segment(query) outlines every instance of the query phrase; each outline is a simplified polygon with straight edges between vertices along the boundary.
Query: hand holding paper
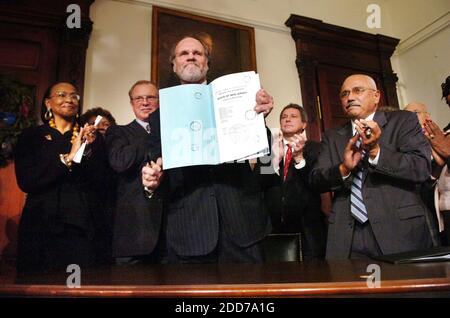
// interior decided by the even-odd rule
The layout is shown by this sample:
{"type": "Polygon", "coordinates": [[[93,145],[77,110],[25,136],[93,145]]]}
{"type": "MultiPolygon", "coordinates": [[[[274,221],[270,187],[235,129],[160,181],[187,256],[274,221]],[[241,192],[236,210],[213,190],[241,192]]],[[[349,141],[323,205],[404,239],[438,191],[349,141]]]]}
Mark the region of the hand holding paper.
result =
{"type": "Polygon", "coordinates": [[[207,85],[201,84],[186,84],[160,90],[161,140],[165,169],[188,166],[218,164],[225,162],[260,157],[267,153],[269,148],[264,120],[264,115],[268,114],[273,107],[272,98],[265,91],[260,89],[259,76],[253,72],[243,72],[226,75],[216,79],[207,85]]]}
{"type": "MultiPolygon", "coordinates": [[[[73,162],[78,163],[80,163],[82,159],[83,154],[87,144],[87,140],[85,141],[84,141],[80,148],[78,150],[73,159],[73,162]]],[[[98,125],[102,118],[102,116],[98,115],[95,120],[94,125],[95,128],[98,125]]]]}

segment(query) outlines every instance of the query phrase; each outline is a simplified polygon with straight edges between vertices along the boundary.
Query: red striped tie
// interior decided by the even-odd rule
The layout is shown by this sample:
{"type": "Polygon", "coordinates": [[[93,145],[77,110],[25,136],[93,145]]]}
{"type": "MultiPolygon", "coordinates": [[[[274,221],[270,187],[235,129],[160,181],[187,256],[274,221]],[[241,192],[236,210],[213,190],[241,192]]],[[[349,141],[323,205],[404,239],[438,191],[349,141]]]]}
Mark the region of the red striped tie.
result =
{"type": "Polygon", "coordinates": [[[287,145],[288,148],[286,153],[284,165],[283,173],[284,181],[286,178],[287,174],[292,157],[292,147],[289,145],[287,145]]]}

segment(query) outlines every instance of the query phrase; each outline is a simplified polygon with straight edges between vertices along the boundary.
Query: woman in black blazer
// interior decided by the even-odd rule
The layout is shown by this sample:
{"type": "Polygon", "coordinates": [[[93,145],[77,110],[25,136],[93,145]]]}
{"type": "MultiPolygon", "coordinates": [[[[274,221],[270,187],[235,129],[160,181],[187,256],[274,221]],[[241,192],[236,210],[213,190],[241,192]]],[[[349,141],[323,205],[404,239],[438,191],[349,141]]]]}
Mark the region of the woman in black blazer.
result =
{"type": "Polygon", "coordinates": [[[80,128],[77,122],[80,98],[75,86],[69,83],[60,82],[50,86],[45,95],[42,104],[41,116],[44,124],[24,130],[19,138],[15,154],[15,166],[18,185],[27,195],[19,226],[18,237],[18,252],[17,267],[19,272],[28,271],[44,271],[54,269],[65,269],[70,264],[76,264],[82,267],[94,264],[96,260],[96,252],[94,242],[100,241],[96,236],[96,228],[101,228],[102,210],[96,190],[101,188],[102,172],[105,166],[105,154],[101,138],[96,138],[95,127],[87,124],[80,128]],[[88,143],[80,163],[74,163],[74,157],[84,141],[88,143]]]}

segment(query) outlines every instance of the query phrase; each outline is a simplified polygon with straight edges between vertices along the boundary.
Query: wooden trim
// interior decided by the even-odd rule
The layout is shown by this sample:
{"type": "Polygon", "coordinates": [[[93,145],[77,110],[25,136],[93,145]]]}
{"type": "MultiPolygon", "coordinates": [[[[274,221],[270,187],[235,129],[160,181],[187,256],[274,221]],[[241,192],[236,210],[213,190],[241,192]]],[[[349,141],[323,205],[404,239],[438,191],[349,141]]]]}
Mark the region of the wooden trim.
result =
{"type": "Polygon", "coordinates": [[[415,33],[400,42],[394,54],[395,56],[400,55],[406,52],[412,48],[418,45],[424,41],[432,37],[439,32],[446,29],[450,24],[450,11],[447,11],[446,13],[415,33]]]}
{"type": "Polygon", "coordinates": [[[291,28],[291,35],[295,42],[297,54],[296,62],[300,80],[300,84],[303,106],[310,117],[307,128],[307,136],[314,140],[320,140],[323,131],[334,126],[331,119],[329,99],[325,98],[326,93],[323,88],[327,87],[326,81],[321,80],[321,67],[333,67],[339,69],[351,71],[350,74],[360,73],[369,74],[380,80],[380,88],[383,92],[386,104],[398,108],[398,101],[396,91],[397,76],[393,73],[390,58],[400,40],[382,35],[376,35],[325,23],[320,20],[296,15],[291,15],[284,24],[291,28]],[[322,114],[322,119],[319,118],[316,105],[317,101],[317,96],[321,96],[322,114]]]}
{"type": "MultiPolygon", "coordinates": [[[[249,60],[250,68],[256,72],[257,69],[256,64],[255,37],[254,28],[234,23],[219,20],[194,14],[184,11],[178,11],[156,6],[152,6],[152,19],[151,62],[151,80],[159,85],[160,80],[158,73],[158,66],[160,62],[159,50],[160,36],[158,28],[160,20],[160,16],[163,14],[186,18],[194,21],[217,25],[244,31],[248,33],[249,39],[249,60]]],[[[189,31],[181,30],[180,34],[189,33],[189,31]]]]}
{"type": "Polygon", "coordinates": [[[257,264],[162,264],[127,266],[104,266],[96,268],[86,268],[82,270],[80,278],[81,288],[67,288],[66,284],[69,274],[64,270],[43,273],[27,274],[16,274],[13,264],[0,264],[0,296],[50,296],[73,297],[300,297],[354,295],[370,296],[387,294],[400,295],[432,294],[450,296],[450,274],[448,270],[448,262],[437,262],[417,264],[393,264],[370,260],[354,260],[309,261],[305,262],[269,262],[257,264]],[[378,264],[381,281],[379,288],[369,288],[367,284],[368,265],[378,264]]]}
{"type": "Polygon", "coordinates": [[[42,285],[6,285],[0,286],[0,295],[7,296],[74,297],[189,297],[298,297],[352,295],[369,295],[438,292],[450,291],[450,279],[420,279],[381,281],[381,288],[368,288],[365,282],[345,282],[311,283],[263,284],[234,284],[212,285],[166,285],[144,286],[105,286],[101,285],[85,286],[78,288],[69,288],[64,286],[42,285]]]}

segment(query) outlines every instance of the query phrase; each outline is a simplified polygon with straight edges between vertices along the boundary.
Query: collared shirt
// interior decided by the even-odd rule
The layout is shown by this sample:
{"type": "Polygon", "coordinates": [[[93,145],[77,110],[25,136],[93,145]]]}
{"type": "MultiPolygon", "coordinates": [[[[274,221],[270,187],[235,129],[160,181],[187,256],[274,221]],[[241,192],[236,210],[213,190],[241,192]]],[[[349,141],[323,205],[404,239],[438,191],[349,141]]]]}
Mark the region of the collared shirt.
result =
{"type": "Polygon", "coordinates": [[[149,126],[149,123],[136,118],[135,120],[136,120],[138,124],[142,126],[148,133],[150,131],[146,128],[149,126]]]}

